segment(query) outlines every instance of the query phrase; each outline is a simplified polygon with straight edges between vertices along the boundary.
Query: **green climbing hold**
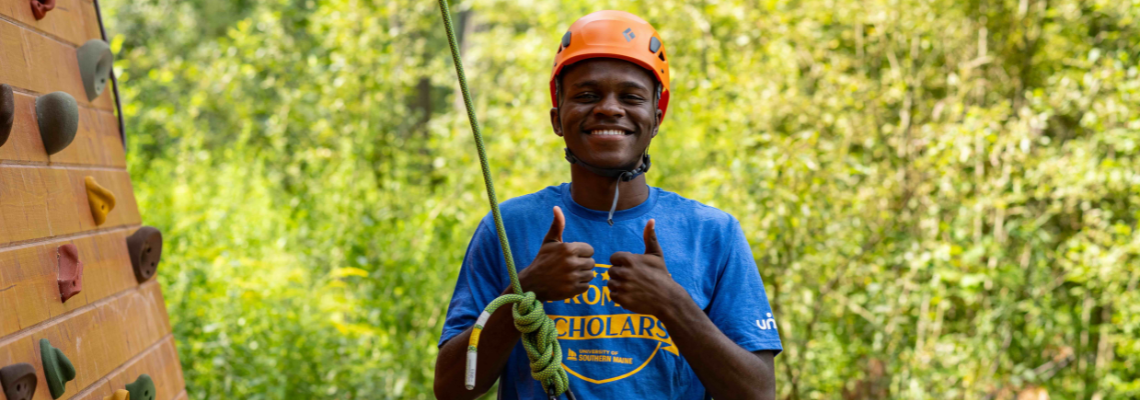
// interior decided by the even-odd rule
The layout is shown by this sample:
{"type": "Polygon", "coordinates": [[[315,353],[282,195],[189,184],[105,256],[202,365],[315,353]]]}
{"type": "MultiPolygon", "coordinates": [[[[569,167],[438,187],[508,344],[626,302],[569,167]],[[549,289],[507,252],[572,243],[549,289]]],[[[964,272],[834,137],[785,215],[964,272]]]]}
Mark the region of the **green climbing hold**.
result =
{"type": "Polygon", "coordinates": [[[113,63],[113,55],[107,42],[99,39],[91,39],[77,50],[78,62],[88,101],[94,101],[103,91],[109,78],[113,63]]]}
{"type": "Polygon", "coordinates": [[[40,339],[40,347],[44,373],[52,399],[57,399],[61,397],[66,390],[65,386],[67,382],[75,379],[76,371],[73,365],[67,357],[58,349],[53,347],[47,338],[40,339]]]}
{"type": "Polygon", "coordinates": [[[133,400],[155,400],[156,390],[155,385],[150,376],[146,374],[142,374],[137,378],[135,382],[125,385],[130,394],[129,398],[133,400]]]}
{"type": "Polygon", "coordinates": [[[75,99],[70,95],[64,92],[54,92],[36,98],[36,111],[40,133],[47,154],[51,155],[63,150],[74,140],[78,129],[78,107],[75,99]]]}

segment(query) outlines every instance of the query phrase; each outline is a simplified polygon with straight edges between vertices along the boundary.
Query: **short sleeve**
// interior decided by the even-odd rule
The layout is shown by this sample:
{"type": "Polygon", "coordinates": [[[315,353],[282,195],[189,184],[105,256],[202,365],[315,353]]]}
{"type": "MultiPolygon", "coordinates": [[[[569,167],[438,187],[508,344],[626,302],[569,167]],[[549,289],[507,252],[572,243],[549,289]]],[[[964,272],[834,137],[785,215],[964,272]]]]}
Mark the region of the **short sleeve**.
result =
{"type": "Polygon", "coordinates": [[[448,309],[441,337],[437,346],[441,346],[447,341],[472,326],[484,307],[501,294],[508,284],[504,279],[502,272],[505,267],[497,236],[488,219],[484,218],[477,228],[468,246],[448,309]]]}
{"type": "Polygon", "coordinates": [[[733,218],[724,241],[728,250],[722,270],[717,279],[714,294],[706,311],[712,322],[728,337],[747,351],[774,350],[777,354],[783,350],[776,324],[761,278],[750,248],[737,220],[733,218]]]}

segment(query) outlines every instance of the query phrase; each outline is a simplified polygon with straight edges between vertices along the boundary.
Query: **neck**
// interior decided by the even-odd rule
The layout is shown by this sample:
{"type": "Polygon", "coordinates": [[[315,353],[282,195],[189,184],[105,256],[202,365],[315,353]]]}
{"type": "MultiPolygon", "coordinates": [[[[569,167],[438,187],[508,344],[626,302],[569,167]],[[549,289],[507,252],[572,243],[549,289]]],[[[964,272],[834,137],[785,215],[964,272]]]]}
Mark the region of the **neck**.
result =
{"type": "Polygon", "coordinates": [[[649,188],[645,181],[644,173],[627,182],[619,182],[619,179],[602,176],[593,173],[579,165],[571,164],[571,173],[572,177],[571,196],[576,203],[589,209],[601,211],[609,211],[613,201],[615,185],[620,184],[620,195],[617,205],[617,210],[623,210],[635,207],[649,198],[649,188]]]}

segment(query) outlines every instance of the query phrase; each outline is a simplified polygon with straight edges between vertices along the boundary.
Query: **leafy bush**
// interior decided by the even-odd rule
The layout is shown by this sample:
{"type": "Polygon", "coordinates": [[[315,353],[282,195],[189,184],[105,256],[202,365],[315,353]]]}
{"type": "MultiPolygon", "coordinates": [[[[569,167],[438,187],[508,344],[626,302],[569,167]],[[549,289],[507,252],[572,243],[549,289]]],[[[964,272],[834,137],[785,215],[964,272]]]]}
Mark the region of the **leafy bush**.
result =
{"type": "MultiPolygon", "coordinates": [[[[561,34],[576,17],[598,9],[626,9],[652,21],[664,36],[673,74],[671,111],[652,150],[656,162],[649,183],[734,213],[745,227],[774,305],[786,351],[776,359],[781,398],[1012,398],[1018,393],[1046,393],[1056,399],[1140,397],[1140,232],[1140,78],[1140,4],[1137,0],[793,1],[692,0],[636,3],[584,0],[562,3],[479,0],[452,5],[462,23],[465,57],[502,199],[522,195],[569,179],[559,140],[549,129],[548,69],[561,34]]],[[[168,245],[161,276],[191,398],[430,398],[438,336],[466,243],[487,206],[435,1],[287,0],[104,0],[103,5],[116,54],[128,130],[130,169],[145,222],[163,229],[168,245]]]]}

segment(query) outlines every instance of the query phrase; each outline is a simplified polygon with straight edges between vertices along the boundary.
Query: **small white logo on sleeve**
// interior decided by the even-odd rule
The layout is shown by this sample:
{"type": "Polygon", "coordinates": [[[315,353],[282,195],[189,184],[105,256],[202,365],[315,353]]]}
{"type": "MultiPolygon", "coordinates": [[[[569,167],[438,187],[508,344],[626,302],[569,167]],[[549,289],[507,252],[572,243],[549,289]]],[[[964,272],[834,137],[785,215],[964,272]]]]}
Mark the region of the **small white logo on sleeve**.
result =
{"type": "Polygon", "coordinates": [[[757,320],[756,324],[760,330],[767,330],[776,328],[776,322],[773,317],[771,313],[766,313],[767,318],[763,320],[757,320]]]}

